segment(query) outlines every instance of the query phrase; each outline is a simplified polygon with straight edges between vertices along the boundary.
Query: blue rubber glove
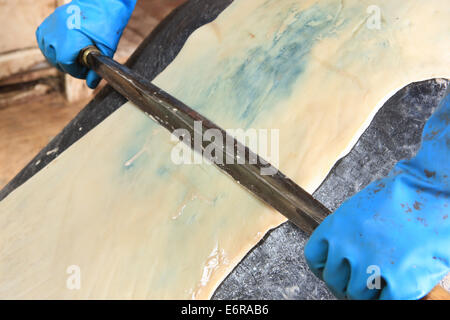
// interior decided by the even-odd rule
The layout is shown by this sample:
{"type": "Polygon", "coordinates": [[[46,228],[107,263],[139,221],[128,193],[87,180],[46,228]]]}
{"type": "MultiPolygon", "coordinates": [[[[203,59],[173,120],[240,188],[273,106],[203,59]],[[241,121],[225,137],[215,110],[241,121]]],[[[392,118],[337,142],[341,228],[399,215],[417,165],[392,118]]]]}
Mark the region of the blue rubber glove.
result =
{"type": "Polygon", "coordinates": [[[57,8],[37,29],[36,36],[39,47],[49,62],[60,70],[80,79],[86,79],[87,85],[93,89],[99,84],[100,78],[95,72],[84,67],[78,63],[77,58],[80,50],[90,45],[95,45],[104,55],[112,57],[116,51],[119,40],[135,6],[137,0],[74,0],[69,3],[57,8]]]}
{"type": "Polygon", "coordinates": [[[450,94],[448,94],[433,115],[427,122],[423,132],[421,149],[414,158],[398,162],[386,178],[374,182],[345,202],[314,231],[305,248],[305,257],[311,269],[319,278],[323,279],[332,292],[339,298],[362,299],[419,299],[426,295],[450,270],[450,208],[449,204],[450,188],[449,182],[450,168],[450,94]],[[379,270],[380,277],[379,288],[372,288],[376,285],[375,276],[379,270]]]}

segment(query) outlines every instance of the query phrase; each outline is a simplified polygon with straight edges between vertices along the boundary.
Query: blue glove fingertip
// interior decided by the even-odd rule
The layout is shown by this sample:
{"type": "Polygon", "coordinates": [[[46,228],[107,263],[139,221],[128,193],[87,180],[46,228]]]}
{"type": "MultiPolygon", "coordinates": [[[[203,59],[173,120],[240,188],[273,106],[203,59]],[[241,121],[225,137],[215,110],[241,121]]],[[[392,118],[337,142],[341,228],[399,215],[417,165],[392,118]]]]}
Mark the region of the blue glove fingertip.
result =
{"type": "Polygon", "coordinates": [[[101,78],[94,72],[96,71],[90,70],[87,75],[86,80],[87,86],[92,89],[95,89],[98,85],[101,80],[101,78]]]}
{"type": "Polygon", "coordinates": [[[45,55],[48,60],[55,66],[58,67],[57,62],[56,51],[53,45],[47,45],[45,48],[45,55]]]}
{"type": "Polygon", "coordinates": [[[322,274],[327,260],[328,250],[328,244],[325,239],[321,239],[317,233],[310,238],[305,247],[304,252],[305,258],[312,272],[318,277],[322,279],[323,274],[322,274]]]}

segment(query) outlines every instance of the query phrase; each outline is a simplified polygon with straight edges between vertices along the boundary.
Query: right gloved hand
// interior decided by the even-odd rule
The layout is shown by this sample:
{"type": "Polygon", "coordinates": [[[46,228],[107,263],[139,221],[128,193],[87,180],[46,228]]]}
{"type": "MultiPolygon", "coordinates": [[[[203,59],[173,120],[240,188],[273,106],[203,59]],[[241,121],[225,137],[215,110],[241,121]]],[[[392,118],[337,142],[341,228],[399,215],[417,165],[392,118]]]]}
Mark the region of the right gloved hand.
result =
{"type": "Polygon", "coordinates": [[[385,178],[375,181],[345,202],[332,214],[325,219],[312,235],[305,248],[305,256],[312,271],[323,280],[335,295],[340,298],[361,299],[419,299],[426,295],[450,270],[450,156],[450,89],[439,107],[425,125],[422,138],[422,146],[415,157],[398,162],[392,171],[385,178]]]}
{"type": "Polygon", "coordinates": [[[81,79],[86,79],[87,85],[93,89],[99,84],[100,78],[95,72],[81,65],[77,59],[80,51],[90,45],[95,45],[104,55],[112,57],[116,51],[119,40],[135,6],[137,0],[74,0],[69,3],[57,8],[37,29],[36,36],[39,47],[49,62],[61,71],[81,79]]]}

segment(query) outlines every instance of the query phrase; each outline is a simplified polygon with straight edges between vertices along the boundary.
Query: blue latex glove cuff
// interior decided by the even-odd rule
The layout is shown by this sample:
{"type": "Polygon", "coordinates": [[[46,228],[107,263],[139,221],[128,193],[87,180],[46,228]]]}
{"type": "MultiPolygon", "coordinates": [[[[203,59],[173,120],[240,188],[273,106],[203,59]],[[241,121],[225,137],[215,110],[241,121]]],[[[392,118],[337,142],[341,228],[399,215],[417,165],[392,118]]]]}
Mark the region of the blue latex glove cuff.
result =
{"type": "Polygon", "coordinates": [[[136,0],[74,0],[69,3],[57,8],[37,29],[36,36],[39,47],[49,62],[60,70],[80,79],[86,79],[88,86],[94,89],[101,80],[95,72],[80,65],[77,60],[79,52],[84,48],[90,45],[96,45],[104,55],[112,57],[116,51],[119,40],[136,4],[136,0]]]}
{"type": "Polygon", "coordinates": [[[305,247],[305,256],[312,271],[323,280],[335,295],[340,298],[363,299],[419,299],[426,295],[450,270],[450,209],[449,205],[450,187],[449,183],[450,167],[450,94],[448,94],[425,126],[422,138],[422,147],[414,158],[398,162],[386,178],[374,182],[348,200],[316,229],[305,247]],[[378,289],[375,276],[379,270],[378,289]]]}

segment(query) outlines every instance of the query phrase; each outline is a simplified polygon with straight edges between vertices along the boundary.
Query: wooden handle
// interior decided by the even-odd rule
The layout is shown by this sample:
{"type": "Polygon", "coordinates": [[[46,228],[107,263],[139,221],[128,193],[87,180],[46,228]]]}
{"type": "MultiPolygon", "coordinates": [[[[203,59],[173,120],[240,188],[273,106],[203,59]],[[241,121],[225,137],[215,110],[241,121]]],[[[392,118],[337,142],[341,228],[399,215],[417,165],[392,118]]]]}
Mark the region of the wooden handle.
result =
{"type": "Polygon", "coordinates": [[[426,296],[421,299],[423,300],[450,300],[450,293],[443,289],[439,284],[433,288],[426,296]]]}

